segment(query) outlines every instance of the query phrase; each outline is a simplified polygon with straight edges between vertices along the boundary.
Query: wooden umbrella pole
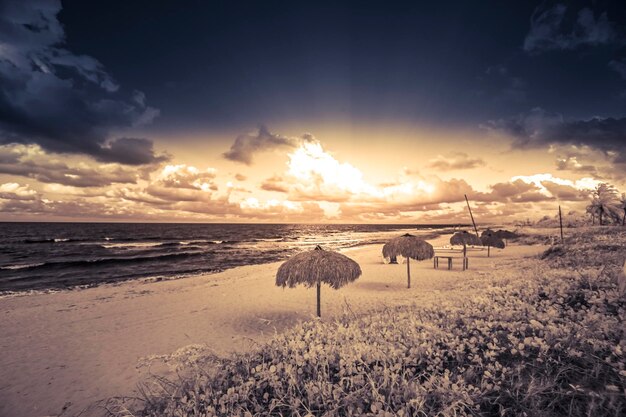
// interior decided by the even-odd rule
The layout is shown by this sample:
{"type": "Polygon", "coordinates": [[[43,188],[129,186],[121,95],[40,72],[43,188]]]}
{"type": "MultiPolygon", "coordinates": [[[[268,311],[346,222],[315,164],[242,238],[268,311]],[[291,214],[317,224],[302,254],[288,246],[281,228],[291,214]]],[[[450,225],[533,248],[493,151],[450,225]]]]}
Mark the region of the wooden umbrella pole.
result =
{"type": "Polygon", "coordinates": [[[317,287],[317,316],[320,317],[321,317],[321,284],[318,280],[317,287]]]}
{"type": "Polygon", "coordinates": [[[466,193],[464,196],[467,204],[470,215],[473,225],[477,238],[479,236],[474,218],[472,213],[470,205],[466,193]]]}
{"type": "Polygon", "coordinates": [[[410,259],[411,258],[407,257],[407,270],[408,284],[408,288],[411,288],[411,284],[410,269],[410,259]]]}

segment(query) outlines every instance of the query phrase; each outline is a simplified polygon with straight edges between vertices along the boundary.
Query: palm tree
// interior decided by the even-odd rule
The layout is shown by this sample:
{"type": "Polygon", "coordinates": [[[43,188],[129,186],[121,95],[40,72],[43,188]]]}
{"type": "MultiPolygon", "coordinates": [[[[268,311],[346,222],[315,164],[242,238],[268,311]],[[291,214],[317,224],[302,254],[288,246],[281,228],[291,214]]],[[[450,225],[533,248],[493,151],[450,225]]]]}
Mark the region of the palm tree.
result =
{"type": "Polygon", "coordinates": [[[599,206],[599,201],[594,197],[591,202],[591,204],[586,207],[586,213],[590,215],[592,221],[592,225],[595,225],[595,219],[597,214],[597,210],[599,206]]]}
{"type": "Polygon", "coordinates": [[[587,213],[591,214],[593,220],[597,214],[599,220],[599,224],[603,226],[603,216],[608,216],[614,221],[619,222],[619,212],[621,212],[620,202],[617,191],[613,186],[605,183],[601,183],[593,190],[591,203],[587,208],[587,213]]]}

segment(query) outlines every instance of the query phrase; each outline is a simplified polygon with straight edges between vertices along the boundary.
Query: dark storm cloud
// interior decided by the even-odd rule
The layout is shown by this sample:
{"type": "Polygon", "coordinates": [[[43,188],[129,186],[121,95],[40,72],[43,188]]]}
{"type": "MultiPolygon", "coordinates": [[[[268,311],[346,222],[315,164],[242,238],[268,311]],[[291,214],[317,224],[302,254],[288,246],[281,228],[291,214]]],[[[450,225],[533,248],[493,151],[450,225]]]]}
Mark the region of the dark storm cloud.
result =
{"type": "Polygon", "coordinates": [[[314,140],[313,136],[306,134],[299,138],[293,138],[271,133],[266,126],[260,125],[256,134],[245,134],[238,136],[229,150],[222,155],[232,161],[243,163],[247,165],[251,165],[255,154],[260,152],[267,151],[284,147],[293,148],[297,146],[304,141],[310,141],[314,140]]]}
{"type": "Polygon", "coordinates": [[[165,155],[156,156],[153,147],[153,141],[143,138],[118,138],[101,147],[95,155],[96,159],[105,162],[114,162],[131,165],[137,165],[162,162],[169,158],[165,155]]]}
{"type": "Polygon", "coordinates": [[[512,146],[519,148],[527,148],[552,144],[563,144],[584,145],[607,152],[613,152],[617,154],[616,162],[625,156],[623,149],[626,142],[626,117],[620,118],[606,118],[596,117],[585,120],[567,119],[559,113],[551,113],[540,108],[536,108],[527,113],[508,118],[490,121],[486,127],[504,132],[516,138],[512,146]]]}
{"type": "Polygon", "coordinates": [[[572,50],[584,45],[592,46],[610,43],[617,39],[617,32],[609,20],[606,12],[596,14],[588,8],[584,8],[576,13],[563,4],[557,4],[547,8],[542,5],[535,10],[531,18],[531,28],[525,39],[523,47],[526,52],[539,52],[549,50],[572,50]]]}
{"type": "Polygon", "coordinates": [[[60,2],[52,0],[28,1],[10,0],[0,5],[0,125],[0,143],[36,143],[48,151],[91,155],[97,160],[135,165],[157,162],[166,158],[155,155],[151,141],[147,139],[131,139],[125,138],[110,140],[109,135],[114,130],[149,123],[159,114],[157,110],[146,105],[143,93],[136,91],[129,95],[123,95],[118,85],[97,60],[89,56],[75,54],[63,48],[65,33],[56,15],[62,10],[60,2]]]}

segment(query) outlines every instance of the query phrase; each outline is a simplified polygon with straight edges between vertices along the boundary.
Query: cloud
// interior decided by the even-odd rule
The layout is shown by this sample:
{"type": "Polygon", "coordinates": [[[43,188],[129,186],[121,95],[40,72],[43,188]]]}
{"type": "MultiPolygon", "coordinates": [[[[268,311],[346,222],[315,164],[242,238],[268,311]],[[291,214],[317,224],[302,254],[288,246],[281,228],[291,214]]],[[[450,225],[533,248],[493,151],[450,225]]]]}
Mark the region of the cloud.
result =
{"type": "Polygon", "coordinates": [[[37,191],[30,189],[28,185],[21,185],[17,183],[5,183],[0,185],[0,199],[15,200],[34,200],[37,196],[37,191]]]}
{"type": "Polygon", "coordinates": [[[595,117],[587,120],[567,119],[558,113],[551,113],[541,108],[534,108],[530,112],[507,118],[489,121],[484,127],[490,130],[500,131],[513,137],[514,141],[513,146],[520,149],[545,146],[552,144],[570,144],[580,146],[588,146],[614,155],[614,162],[621,162],[626,156],[623,150],[623,146],[626,135],[626,118],[607,118],[595,117]]]}
{"type": "Polygon", "coordinates": [[[512,178],[510,183],[518,187],[518,191],[507,195],[497,192],[496,185],[491,187],[500,202],[504,198],[508,197],[508,201],[519,202],[528,201],[548,201],[557,199],[569,201],[579,201],[587,198],[591,190],[601,182],[589,177],[585,177],[575,181],[555,177],[551,174],[546,173],[527,176],[517,176],[512,178]]]}
{"type": "Polygon", "coordinates": [[[223,154],[224,158],[237,162],[243,163],[250,166],[253,163],[254,155],[260,152],[268,151],[281,148],[294,148],[307,141],[315,141],[311,134],[306,134],[299,138],[293,138],[271,133],[265,126],[261,125],[256,133],[245,134],[238,136],[228,151],[223,154]]]}
{"type": "Polygon", "coordinates": [[[149,202],[155,202],[152,198],[156,198],[166,202],[195,201],[211,201],[218,190],[218,186],[214,181],[216,177],[216,170],[211,168],[204,170],[200,170],[192,166],[182,164],[178,165],[168,165],[164,167],[158,175],[143,191],[151,197],[149,202]]]}
{"type": "Polygon", "coordinates": [[[517,179],[510,182],[502,183],[498,183],[490,186],[492,191],[487,198],[482,198],[478,201],[504,201],[520,203],[525,202],[533,202],[544,201],[552,197],[542,193],[541,192],[541,188],[532,183],[524,181],[520,179],[517,179]]]}
{"type": "Polygon", "coordinates": [[[512,177],[509,181],[492,184],[487,192],[476,191],[468,183],[461,179],[442,180],[436,177],[431,177],[427,179],[432,186],[432,193],[418,193],[407,195],[402,198],[390,198],[383,201],[346,201],[339,204],[339,215],[364,221],[400,221],[405,220],[412,221],[418,216],[422,222],[438,222],[442,221],[457,222],[467,217],[464,197],[465,193],[471,202],[474,215],[479,216],[482,221],[488,219],[501,222],[507,217],[536,210],[538,206],[557,200],[576,204],[587,199],[590,191],[599,182],[590,178],[583,178],[577,181],[567,180],[555,177],[550,174],[535,174],[537,175],[512,177]]]}
{"type": "MultiPolygon", "coordinates": [[[[550,189],[541,183],[545,181],[572,188],[570,195],[574,195],[579,198],[579,192],[587,183],[573,183],[550,176],[514,178],[510,181],[492,185],[488,192],[477,191],[464,180],[455,178],[444,180],[434,175],[426,176],[415,174],[408,175],[406,168],[398,180],[376,185],[369,183],[358,168],[348,163],[339,161],[326,151],[320,142],[303,144],[290,154],[286,172],[282,175],[276,175],[263,181],[261,189],[284,193],[290,201],[313,201],[338,204],[340,215],[359,215],[368,213],[383,216],[404,215],[408,213],[432,209],[443,205],[463,202],[465,193],[474,201],[485,202],[513,202],[518,203],[548,201],[555,198],[550,189]]],[[[436,158],[433,165],[447,169],[459,169],[477,166],[481,163],[462,153],[457,153],[447,158],[436,158]]],[[[564,196],[566,190],[560,188],[559,193],[564,196]]]]}
{"type": "Polygon", "coordinates": [[[119,138],[109,142],[98,150],[93,156],[98,160],[105,162],[114,162],[131,165],[152,164],[167,161],[170,157],[166,155],[157,156],[154,151],[152,141],[144,138],[119,138]]]}
{"type": "Polygon", "coordinates": [[[273,199],[262,202],[252,196],[242,201],[239,206],[243,216],[266,220],[274,220],[278,216],[289,221],[311,221],[312,219],[321,220],[325,217],[325,213],[318,203],[314,202],[301,202],[281,201],[273,199]]]}
{"type": "Polygon", "coordinates": [[[134,184],[126,184],[103,188],[79,188],[54,183],[43,187],[44,191],[53,195],[47,196],[29,186],[14,182],[0,183],[0,210],[5,218],[24,219],[32,219],[39,215],[57,218],[108,218],[145,219],[148,215],[151,219],[170,220],[208,219],[233,220],[275,220],[278,215],[282,221],[304,222],[314,219],[321,220],[325,217],[324,211],[317,202],[297,202],[273,199],[261,201],[253,197],[249,197],[233,202],[232,194],[236,187],[228,186],[221,193],[217,183],[217,171],[211,168],[200,169],[184,164],[166,166],[134,184]]]}
{"type": "Polygon", "coordinates": [[[339,210],[339,214],[342,218],[357,219],[361,221],[385,221],[406,219],[407,221],[414,220],[413,214],[417,213],[422,214],[430,211],[443,209],[443,206],[438,204],[420,204],[410,203],[398,204],[376,203],[372,204],[360,203],[345,203],[340,205],[339,210]]]}
{"type": "Polygon", "coordinates": [[[287,190],[289,201],[323,201],[327,202],[366,201],[382,201],[396,195],[400,195],[412,193],[424,193],[430,186],[420,180],[409,184],[398,184],[387,187],[379,187],[367,182],[361,170],[346,162],[341,162],[325,150],[320,142],[305,141],[299,147],[289,154],[288,169],[279,181],[273,181],[274,185],[287,190]]]}
{"type": "Polygon", "coordinates": [[[463,152],[452,152],[444,156],[440,155],[435,158],[430,160],[428,166],[430,168],[442,171],[471,169],[486,165],[485,162],[480,158],[472,158],[463,152]]]}
{"type": "Polygon", "coordinates": [[[601,13],[597,18],[593,11],[587,8],[582,9],[574,16],[572,12],[568,13],[568,7],[562,4],[557,4],[547,9],[543,4],[536,8],[531,18],[531,28],[524,41],[523,47],[526,52],[539,52],[551,50],[572,50],[585,45],[592,46],[611,43],[617,40],[617,34],[606,13],[601,13]]]}
{"type": "Polygon", "coordinates": [[[247,178],[248,177],[244,175],[239,173],[236,173],[234,176],[237,181],[245,181],[247,178]]]}
{"type": "Polygon", "coordinates": [[[120,190],[118,195],[121,199],[142,205],[163,214],[170,212],[180,214],[184,213],[223,219],[271,220],[280,215],[281,221],[305,221],[314,218],[322,220],[324,212],[316,202],[294,202],[286,200],[271,199],[262,201],[254,197],[249,197],[233,202],[232,195],[233,191],[247,192],[228,184],[221,193],[216,185],[217,175],[216,170],[209,168],[202,170],[186,165],[167,165],[146,184],[133,187],[125,187],[120,190]]]}
{"type": "Polygon", "coordinates": [[[100,187],[118,183],[136,183],[138,179],[145,178],[154,167],[146,166],[139,168],[134,167],[130,168],[119,164],[95,164],[82,161],[68,165],[67,158],[61,158],[57,155],[48,153],[36,145],[6,145],[0,147],[0,174],[6,174],[31,178],[43,183],[52,183],[75,187],[100,187]]]}
{"type": "MultiPolygon", "coordinates": [[[[587,177],[574,181],[543,174],[516,177],[492,185],[483,190],[474,189],[467,181],[458,178],[442,179],[435,175],[421,175],[404,169],[382,182],[370,182],[358,167],[338,159],[316,140],[305,140],[289,153],[286,169],[260,183],[259,189],[275,192],[276,198],[263,199],[232,184],[232,173],[223,177],[213,168],[200,169],[186,164],[152,165],[139,169],[118,164],[85,163],[83,157],[60,158],[35,145],[0,146],[0,171],[7,166],[13,170],[11,175],[20,175],[37,181],[24,186],[11,178],[0,187],[0,209],[5,219],[32,219],[41,214],[49,218],[117,218],[170,221],[216,220],[227,221],[285,221],[310,222],[330,220],[384,222],[444,221],[459,222],[454,216],[464,216],[465,193],[482,218],[502,219],[529,210],[538,212],[552,207],[555,201],[581,205],[598,181],[587,177]]],[[[453,154],[446,157],[447,167],[473,165],[465,160],[473,159],[464,154],[453,154]]],[[[591,148],[568,146],[564,157],[589,154],[591,148]]]]}
{"type": "Polygon", "coordinates": [[[583,164],[578,161],[578,157],[574,156],[569,156],[556,159],[556,164],[557,170],[562,171],[584,172],[593,174],[597,174],[597,168],[593,165],[587,164],[583,164]]]}
{"type": "Polygon", "coordinates": [[[523,113],[511,117],[488,121],[483,127],[488,130],[494,130],[503,132],[515,138],[514,147],[521,148],[540,142],[547,143],[547,138],[551,136],[550,131],[555,130],[564,125],[565,121],[562,115],[557,113],[550,113],[539,107],[536,107],[527,113],[523,113]]]}
{"type": "Polygon", "coordinates": [[[56,16],[61,10],[61,3],[55,0],[30,2],[10,0],[1,6],[0,21],[0,144],[18,143],[39,145],[48,151],[66,153],[85,154],[105,162],[117,162],[134,165],[148,164],[164,160],[165,156],[156,156],[149,139],[109,138],[111,132],[130,127],[149,123],[160,114],[158,110],[146,105],[143,93],[135,91],[131,94],[126,94],[95,58],[85,55],[77,55],[63,48],[66,36],[56,16]]]}
{"type": "Polygon", "coordinates": [[[554,198],[559,200],[574,201],[580,201],[587,200],[589,195],[589,190],[582,190],[570,185],[566,184],[561,184],[550,181],[543,181],[542,184],[545,188],[554,198]]]}
{"type": "Polygon", "coordinates": [[[285,183],[283,177],[275,175],[263,181],[260,187],[262,190],[275,192],[286,193],[289,191],[289,185],[285,183]]]}
{"type": "Polygon", "coordinates": [[[574,173],[580,173],[606,182],[617,183],[622,183],[626,178],[626,163],[619,160],[625,156],[617,150],[605,150],[593,147],[565,144],[563,145],[550,145],[549,152],[556,154],[555,164],[558,171],[568,171],[574,173]]]}
{"type": "Polygon", "coordinates": [[[98,196],[96,200],[82,198],[55,200],[46,198],[40,193],[32,189],[27,185],[22,185],[15,183],[0,184],[0,210],[6,218],[21,219],[37,219],[42,215],[60,218],[78,218],[101,219],[105,218],[128,219],[145,219],[146,212],[140,207],[126,204],[122,201],[107,201],[98,196]]]}
{"type": "Polygon", "coordinates": [[[418,169],[414,168],[409,168],[405,166],[406,167],[403,167],[401,171],[403,175],[410,176],[417,176],[421,173],[420,172],[418,169]]]}

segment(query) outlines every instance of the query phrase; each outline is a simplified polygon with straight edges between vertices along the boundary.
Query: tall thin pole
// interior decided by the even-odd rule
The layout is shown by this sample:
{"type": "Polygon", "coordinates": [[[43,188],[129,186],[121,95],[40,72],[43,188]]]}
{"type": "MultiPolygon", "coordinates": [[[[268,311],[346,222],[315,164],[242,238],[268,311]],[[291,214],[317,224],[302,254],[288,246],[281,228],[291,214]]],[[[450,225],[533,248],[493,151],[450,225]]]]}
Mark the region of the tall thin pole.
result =
{"type": "Polygon", "coordinates": [[[471,218],[475,232],[477,237],[479,237],[479,236],[476,225],[471,209],[468,199],[466,194],[465,193],[465,198],[468,208],[471,218]]]}
{"type": "Polygon", "coordinates": [[[561,206],[559,204],[559,213],[560,229],[560,233],[562,244],[564,243],[563,231],[562,214],[561,210],[561,206]]]}
{"type": "Polygon", "coordinates": [[[321,317],[321,284],[318,280],[317,287],[317,316],[320,317],[321,317]]]}
{"type": "Polygon", "coordinates": [[[411,284],[410,269],[410,259],[411,258],[407,257],[407,280],[408,278],[407,288],[411,288],[411,284]]]}

